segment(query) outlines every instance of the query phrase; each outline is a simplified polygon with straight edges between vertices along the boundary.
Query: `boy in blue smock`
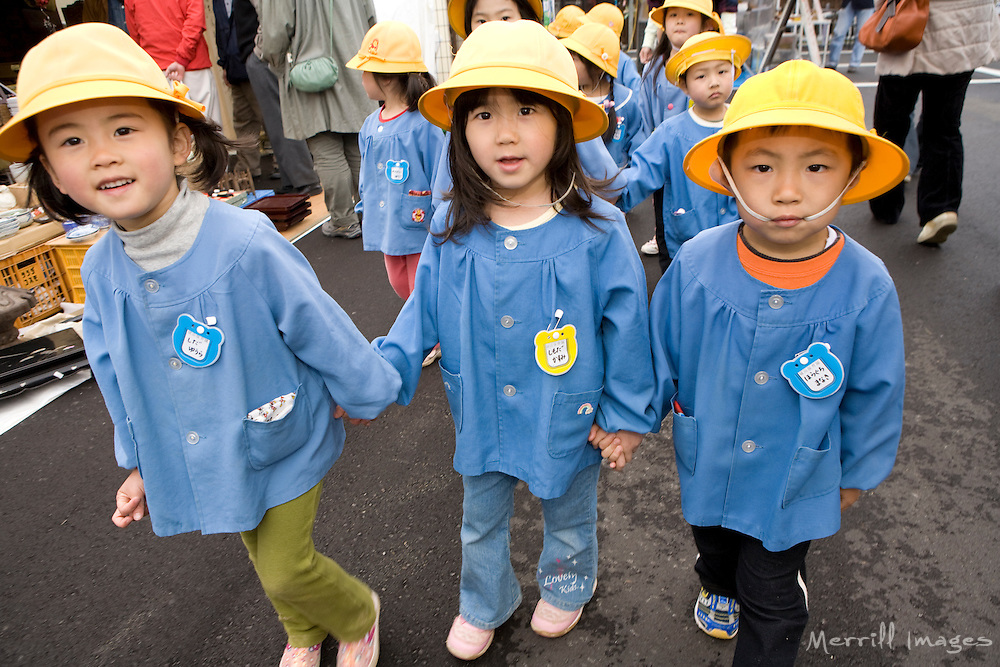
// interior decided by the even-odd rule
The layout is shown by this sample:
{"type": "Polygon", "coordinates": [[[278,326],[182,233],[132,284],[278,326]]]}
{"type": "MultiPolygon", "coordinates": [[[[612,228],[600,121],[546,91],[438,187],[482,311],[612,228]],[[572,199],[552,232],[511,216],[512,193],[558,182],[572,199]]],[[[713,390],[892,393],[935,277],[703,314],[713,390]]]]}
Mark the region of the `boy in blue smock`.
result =
{"type": "Polygon", "coordinates": [[[691,524],[699,555],[695,567],[702,587],[693,612],[699,629],[722,640],[738,637],[733,664],[792,665],[808,618],[804,563],[810,541],[832,535],[840,528],[842,511],[887,477],[893,466],[901,432],[904,385],[903,334],[895,285],[881,261],[832,225],[841,205],[867,200],[893,187],[908,171],[908,159],[898,147],[867,131],[861,94],[845,76],[805,61],[792,61],[749,79],[734,96],[721,131],[697,144],[685,157],[685,172],[704,188],[735,195],[742,220],[707,230],[683,245],[655,291],[649,308],[656,389],[653,406],[659,418],[670,414],[684,518],[691,524]]]}
{"type": "Polygon", "coordinates": [[[740,35],[724,36],[716,32],[703,32],[690,37],[678,52],[668,60],[665,69],[667,79],[690,98],[692,105],[689,109],[664,121],[634,153],[631,166],[624,173],[628,184],[616,204],[624,211],[629,211],[657,190],[663,189],[662,225],[665,247],[659,249],[662,256],[675,257],[680,245],[701,231],[739,218],[734,199],[730,196],[707,189],[688,179],[683,170],[683,158],[695,144],[721,129],[734,81],[740,74],[741,66],[750,55],[751,45],[748,39],[740,35]]]}

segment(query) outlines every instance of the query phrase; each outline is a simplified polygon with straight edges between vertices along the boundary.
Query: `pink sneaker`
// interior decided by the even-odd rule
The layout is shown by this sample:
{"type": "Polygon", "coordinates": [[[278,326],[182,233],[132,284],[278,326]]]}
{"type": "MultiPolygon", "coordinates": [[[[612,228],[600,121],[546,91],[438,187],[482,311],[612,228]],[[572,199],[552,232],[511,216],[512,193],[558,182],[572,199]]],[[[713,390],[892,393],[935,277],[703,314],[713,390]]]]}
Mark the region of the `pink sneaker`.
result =
{"type": "Polygon", "coordinates": [[[287,643],[280,662],[280,667],[319,667],[320,663],[321,649],[321,644],[317,644],[311,647],[293,647],[287,643]]]}
{"type": "Polygon", "coordinates": [[[379,655],[379,633],[380,601],[378,595],[372,590],[372,595],[376,616],[373,626],[363,638],[357,641],[347,643],[341,642],[339,646],[336,663],[337,667],[374,667],[377,663],[379,655]]]}
{"type": "Polygon", "coordinates": [[[483,630],[469,624],[460,615],[455,618],[446,642],[447,649],[454,656],[463,660],[473,660],[483,655],[491,644],[494,636],[494,630],[483,630]]]}
{"type": "Polygon", "coordinates": [[[531,628],[540,636],[553,638],[565,635],[575,627],[582,615],[583,607],[573,611],[565,611],[557,608],[544,600],[540,599],[534,611],[531,621],[531,628]]]}

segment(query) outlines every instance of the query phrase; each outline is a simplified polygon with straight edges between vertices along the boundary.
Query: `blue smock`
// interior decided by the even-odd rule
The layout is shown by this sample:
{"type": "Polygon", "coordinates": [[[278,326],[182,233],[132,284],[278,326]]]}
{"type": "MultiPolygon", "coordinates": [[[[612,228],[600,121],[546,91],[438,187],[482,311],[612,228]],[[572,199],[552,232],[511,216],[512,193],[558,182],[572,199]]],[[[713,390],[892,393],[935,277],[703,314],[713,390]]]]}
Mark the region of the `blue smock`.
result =
{"type": "Polygon", "coordinates": [[[359,181],[360,200],[354,210],[365,215],[362,230],[364,249],[397,256],[419,253],[426,237],[432,215],[431,190],[435,165],[445,140],[443,131],[426,120],[419,112],[407,111],[388,121],[380,121],[381,109],[368,116],[363,124],[358,137],[362,160],[359,181]]]}
{"type": "MultiPolygon", "coordinates": [[[[441,245],[429,235],[417,269],[415,288],[386,337],[375,339],[375,348],[398,369],[404,381],[397,402],[407,405],[416,391],[423,357],[440,340],[440,367],[456,430],[455,470],[471,477],[495,470],[525,481],[533,495],[543,499],[562,497],[579,471],[600,461],[600,452],[587,443],[589,429],[595,422],[606,431],[629,430],[645,434],[653,425],[653,379],[649,347],[645,274],[621,212],[605,201],[593,199],[594,225],[562,212],[536,228],[509,230],[490,222],[441,245]],[[577,361],[562,375],[547,374],[536,360],[536,334],[568,325],[575,327],[577,361]],[[556,323],[555,310],[564,312],[556,323]]],[[[444,231],[447,206],[436,212],[431,231],[444,231]]]]}
{"type": "Polygon", "coordinates": [[[638,103],[638,96],[630,89],[614,81],[613,85],[614,95],[614,112],[617,119],[617,123],[610,138],[604,141],[609,153],[619,167],[627,167],[632,154],[646,139],[638,103]]]}
{"type": "Polygon", "coordinates": [[[347,315],[321,287],[306,259],[279,233],[264,215],[212,201],[194,244],[180,260],[158,271],[144,271],[127,256],[117,234],[107,234],[86,253],[81,272],[87,296],[82,327],[87,354],[113,422],[116,459],[121,467],[140,470],[153,529],[160,536],[198,530],[204,533],[247,531],[256,527],[267,509],[299,497],[322,479],[343,449],[345,434],[341,420],[331,418],[333,403],[341,405],[352,417],[373,418],[399,393],[398,373],[373,351],[347,315]],[[200,367],[186,361],[173,340],[186,315],[202,325],[200,332],[213,341],[202,361],[215,361],[200,367]],[[267,422],[252,421],[247,415],[270,401],[295,392],[292,410],[282,418],[267,422]]]}
{"type": "Polygon", "coordinates": [[[721,127],[721,123],[711,124],[696,118],[691,109],[685,113],[669,118],[633,153],[631,166],[623,172],[629,183],[616,203],[624,211],[629,211],[650,196],[653,192],[662,188],[664,192],[662,216],[664,237],[669,255],[673,258],[682,244],[703,230],[740,219],[734,197],[713,192],[696,184],[687,177],[683,169],[683,161],[687,153],[696,143],[713,134],[721,127]]]}
{"type": "Polygon", "coordinates": [[[652,346],[657,389],[653,404],[659,418],[671,413],[684,519],[694,526],[721,526],[760,539],[767,550],[780,551],[807,540],[830,536],[840,528],[840,488],[872,489],[888,476],[894,462],[901,432],[904,386],[904,356],[901,317],[895,286],[881,261],[849,237],[828,274],[812,285],[798,289],[776,289],[754,278],[745,271],[737,255],[739,221],[703,232],[683,246],[654,290],[650,308],[652,346]],[[843,366],[840,387],[824,399],[798,394],[782,374],[782,364],[798,358],[815,343],[825,343],[843,366]]]}
{"type": "Polygon", "coordinates": [[[616,80],[634,92],[638,92],[641,80],[640,74],[635,61],[623,49],[620,54],[617,72],[616,80]]]}
{"type": "Polygon", "coordinates": [[[659,58],[654,61],[647,63],[642,76],[639,91],[639,103],[644,130],[648,136],[664,121],[687,110],[689,106],[689,99],[682,90],[668,82],[666,78],[663,59],[659,58]]]}

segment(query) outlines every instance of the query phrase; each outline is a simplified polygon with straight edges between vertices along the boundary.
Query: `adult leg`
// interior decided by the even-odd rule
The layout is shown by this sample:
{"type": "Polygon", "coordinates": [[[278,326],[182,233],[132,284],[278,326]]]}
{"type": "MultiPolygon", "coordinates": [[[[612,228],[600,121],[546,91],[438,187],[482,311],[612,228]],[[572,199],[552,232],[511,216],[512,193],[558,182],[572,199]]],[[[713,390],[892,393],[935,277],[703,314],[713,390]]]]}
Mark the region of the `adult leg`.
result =
{"type": "Polygon", "coordinates": [[[285,138],[281,116],[277,76],[252,52],[246,60],[247,72],[263,117],[263,122],[279,167],[282,185],[286,188],[306,191],[319,188],[320,180],[313,167],[312,159],[306,141],[285,138]]]}
{"type": "Polygon", "coordinates": [[[325,235],[342,235],[337,231],[354,227],[360,236],[360,231],[357,227],[358,219],[354,210],[355,196],[357,185],[352,173],[352,163],[355,153],[359,154],[356,135],[325,131],[308,138],[307,143],[312,154],[314,165],[323,186],[325,202],[330,216],[328,223],[324,224],[323,231],[325,235]],[[355,144],[353,153],[346,145],[348,137],[353,137],[355,144]]]}
{"type": "MultiPolygon", "coordinates": [[[[899,147],[903,146],[910,127],[911,115],[921,86],[912,76],[881,76],[879,79],[874,108],[874,127],[878,135],[890,140],[899,147]]],[[[905,200],[905,184],[901,183],[886,193],[870,200],[869,204],[871,212],[876,219],[887,224],[895,224],[899,219],[905,200]]]]}
{"type": "Polygon", "coordinates": [[[781,667],[794,665],[801,637],[808,620],[808,599],[805,584],[805,559],[809,546],[808,540],[780,553],[766,550],[760,541],[747,536],[741,536],[740,556],[736,574],[738,594],[737,598],[740,604],[740,628],[733,663],[734,667],[753,666],[781,667]]]}
{"type": "Polygon", "coordinates": [[[850,63],[850,68],[857,68],[861,63],[866,47],[858,38],[861,28],[874,12],[873,8],[856,10],[854,19],[855,23],[855,30],[854,43],[850,63]]]}
{"type": "Polygon", "coordinates": [[[235,131],[238,138],[250,142],[249,146],[238,151],[240,158],[246,163],[255,178],[261,174],[261,157],[259,143],[260,133],[263,126],[262,115],[251,85],[248,81],[229,85],[233,103],[233,122],[235,131]]]}
{"type": "Polygon", "coordinates": [[[188,96],[189,98],[206,106],[205,115],[221,127],[222,123],[222,117],[218,91],[211,68],[206,68],[195,70],[186,70],[182,81],[189,87],[188,96]]]}
{"type": "Polygon", "coordinates": [[[826,67],[836,69],[847,33],[854,18],[854,8],[849,4],[838,11],[833,33],[829,46],[829,51],[826,63],[826,67]]]}
{"type": "Polygon", "coordinates": [[[342,643],[360,640],[371,629],[376,617],[370,589],[362,582],[346,573],[337,563],[317,552],[312,539],[312,532],[322,487],[322,482],[298,498],[268,510],[256,528],[241,535],[262,585],[288,635],[288,643],[295,647],[309,647],[321,642],[329,633],[342,643]]]}
{"type": "Polygon", "coordinates": [[[463,476],[464,493],[461,535],[462,551],[462,564],[460,584],[460,614],[470,625],[483,630],[490,630],[503,624],[513,613],[521,602],[521,590],[510,560],[510,521],[513,511],[513,495],[517,482],[515,478],[496,471],[476,476],[463,476]]]}
{"type": "Polygon", "coordinates": [[[965,97],[972,75],[970,71],[951,75],[915,75],[921,78],[923,97],[921,119],[928,131],[918,133],[922,169],[918,180],[917,197],[917,207],[921,226],[946,211],[957,212],[961,201],[964,166],[964,149],[960,126],[965,97]]]}

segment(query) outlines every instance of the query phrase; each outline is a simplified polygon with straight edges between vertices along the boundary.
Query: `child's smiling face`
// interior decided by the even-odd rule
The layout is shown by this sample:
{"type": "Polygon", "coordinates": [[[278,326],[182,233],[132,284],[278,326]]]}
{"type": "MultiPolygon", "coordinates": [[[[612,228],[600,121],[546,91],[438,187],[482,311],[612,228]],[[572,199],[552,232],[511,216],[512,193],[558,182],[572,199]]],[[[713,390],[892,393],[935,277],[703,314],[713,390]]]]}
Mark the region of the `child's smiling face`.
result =
{"type": "Polygon", "coordinates": [[[42,162],[57,189],[85,208],[115,220],[128,232],[140,229],[160,218],[170,207],[179,192],[174,168],[184,164],[191,150],[191,134],[181,122],[169,128],[163,116],[142,98],[112,98],[80,102],[42,112],[36,117],[36,126],[42,153],[42,162]]]}
{"type": "Polygon", "coordinates": [[[696,34],[702,32],[702,24],[704,16],[700,13],[690,9],[677,7],[667,8],[664,20],[664,31],[675,52],[680,49],[689,38],[696,34]]]}

